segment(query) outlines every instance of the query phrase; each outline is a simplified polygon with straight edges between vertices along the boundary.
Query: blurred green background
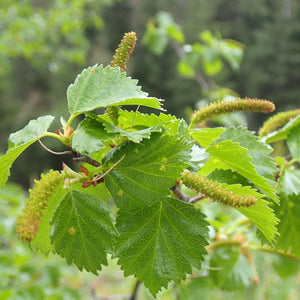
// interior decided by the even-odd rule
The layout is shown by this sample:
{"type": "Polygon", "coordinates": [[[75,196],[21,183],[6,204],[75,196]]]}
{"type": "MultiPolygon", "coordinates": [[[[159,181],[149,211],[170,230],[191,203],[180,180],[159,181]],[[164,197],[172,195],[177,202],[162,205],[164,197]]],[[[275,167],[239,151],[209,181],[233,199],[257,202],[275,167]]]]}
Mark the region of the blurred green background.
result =
{"type": "MultiPolygon", "coordinates": [[[[300,86],[300,2],[291,0],[274,0],[270,1],[246,0],[241,1],[225,0],[155,0],[151,1],[139,0],[54,0],[45,2],[40,0],[1,0],[0,12],[0,117],[1,121],[0,136],[0,152],[6,152],[8,134],[25,126],[30,119],[47,114],[53,114],[57,119],[53,129],[59,128],[59,116],[68,117],[66,102],[66,89],[84,67],[98,63],[108,64],[124,33],[132,30],[137,33],[138,41],[136,49],[128,65],[127,74],[139,80],[139,84],[152,96],[166,99],[165,105],[169,112],[179,117],[187,118],[186,108],[194,109],[197,102],[206,98],[205,91],[195,77],[183,76],[178,71],[178,48],[174,47],[174,41],[167,43],[161,54],[157,55],[146,45],[144,35],[149,29],[149,21],[155,22],[159,12],[164,11],[169,13],[184,35],[184,45],[190,45],[200,40],[199,35],[205,31],[211,32],[214,36],[237,41],[242,45],[244,54],[238,68],[232,68],[228,60],[224,61],[221,71],[213,73],[207,78],[207,83],[229,89],[242,97],[253,97],[271,100],[275,103],[278,111],[292,109],[299,105],[300,86]]],[[[28,178],[36,177],[43,169],[51,167],[60,167],[60,159],[41,150],[39,145],[33,145],[16,163],[12,170],[12,180],[28,187],[31,182],[28,178]]],[[[248,119],[250,128],[256,130],[267,116],[253,115],[248,119]]],[[[207,51],[205,60],[212,60],[215,53],[207,51]]],[[[160,36],[156,48],[162,47],[164,37],[160,36]]]]}
{"type": "MultiPolygon", "coordinates": [[[[24,127],[29,120],[42,115],[51,114],[56,116],[55,130],[59,128],[59,116],[68,117],[66,102],[66,90],[83,68],[96,63],[109,64],[114,51],[125,32],[135,31],[139,40],[128,66],[127,74],[139,80],[139,84],[152,96],[165,99],[168,112],[187,119],[190,111],[200,105],[227,95],[268,99],[275,103],[278,112],[299,107],[300,85],[300,2],[293,0],[150,0],[53,0],[49,1],[33,0],[0,0],[0,153],[7,151],[7,139],[10,133],[24,127]],[[232,52],[227,58],[212,45],[215,41],[224,48],[224,42],[229,47],[236,45],[243,52],[234,68],[232,52]],[[196,49],[200,43],[207,51],[201,57],[200,67],[194,72],[195,60],[189,53],[191,45],[196,49]],[[200,82],[199,74],[204,76],[205,84],[200,82]],[[223,55],[221,66],[219,58],[223,55]],[[207,61],[210,69],[205,68],[207,61]]],[[[57,257],[46,258],[36,255],[17,241],[14,231],[14,222],[26,195],[20,186],[11,184],[1,191],[0,234],[0,299],[102,299],[111,294],[129,295],[135,280],[122,278],[122,273],[114,263],[104,273],[100,278],[80,272],[57,257]]],[[[28,189],[43,170],[51,168],[61,168],[61,158],[47,153],[38,144],[30,147],[14,164],[10,180],[28,189]]],[[[300,294],[298,277],[279,278],[271,268],[259,271],[268,279],[268,284],[239,292],[234,296],[243,299],[296,299],[293,293],[300,294]]],[[[161,295],[161,299],[200,299],[194,295],[204,294],[203,299],[232,299],[233,294],[212,288],[205,278],[189,279],[181,289],[174,289],[161,295]]],[[[257,130],[267,116],[259,115],[246,115],[250,129],[257,130]]],[[[141,288],[141,299],[152,299],[145,289],[141,288]]],[[[51,144],[51,149],[59,151],[61,145],[51,144]]],[[[270,267],[275,261],[266,257],[265,261],[270,267]]]]}

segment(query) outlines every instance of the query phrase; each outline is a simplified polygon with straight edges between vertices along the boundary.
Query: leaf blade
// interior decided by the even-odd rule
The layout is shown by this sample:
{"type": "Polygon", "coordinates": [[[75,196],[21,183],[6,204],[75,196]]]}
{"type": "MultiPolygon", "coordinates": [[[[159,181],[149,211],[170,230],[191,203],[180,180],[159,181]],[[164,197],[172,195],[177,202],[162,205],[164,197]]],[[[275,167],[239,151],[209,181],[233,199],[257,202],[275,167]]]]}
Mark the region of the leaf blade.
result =
{"type": "Polygon", "coordinates": [[[9,136],[9,149],[4,155],[0,156],[0,166],[1,164],[0,173],[0,186],[4,186],[10,174],[10,169],[15,160],[19,157],[20,154],[24,151],[32,144],[37,140],[37,137],[42,138],[46,133],[48,128],[54,119],[55,118],[51,115],[40,117],[35,120],[31,120],[24,128],[14,133],[9,136]]]}
{"type": "Polygon", "coordinates": [[[120,210],[117,222],[117,227],[120,233],[120,238],[117,243],[117,247],[116,254],[119,258],[118,264],[121,264],[126,276],[133,274],[148,287],[151,293],[155,296],[158,291],[163,287],[167,287],[169,281],[174,281],[178,283],[182,279],[186,279],[186,274],[192,272],[192,266],[200,268],[203,257],[206,253],[204,246],[208,244],[204,237],[207,233],[207,224],[204,219],[204,215],[192,205],[176,199],[166,198],[163,200],[155,203],[151,206],[145,206],[132,211],[120,210]]]}
{"type": "Polygon", "coordinates": [[[140,87],[136,85],[138,80],[134,80],[122,73],[118,67],[112,67],[108,66],[103,69],[103,65],[85,68],[76,78],[73,84],[68,87],[67,92],[68,107],[71,114],[74,115],[93,110],[100,107],[106,107],[112,105],[142,105],[158,109],[161,108],[159,99],[152,97],[147,98],[148,94],[142,91],[140,87]]]}
{"type": "Polygon", "coordinates": [[[152,133],[150,140],[147,139],[138,144],[131,142],[126,142],[123,146],[115,148],[104,157],[103,162],[104,171],[110,170],[111,166],[118,162],[126,152],[124,157],[105,177],[104,181],[119,208],[133,207],[147,205],[151,205],[153,201],[158,201],[161,197],[169,194],[169,188],[175,184],[175,181],[182,171],[187,165],[190,155],[191,144],[182,139],[180,139],[176,136],[163,135],[162,133],[152,133]]]}
{"type": "Polygon", "coordinates": [[[98,198],[86,193],[74,190],[70,190],[68,194],[65,196],[56,210],[51,221],[52,228],[51,235],[51,243],[54,244],[56,253],[66,258],[68,264],[75,263],[80,270],[85,269],[95,274],[101,269],[101,265],[107,265],[107,252],[112,251],[116,234],[116,230],[113,224],[110,207],[98,198]]]}

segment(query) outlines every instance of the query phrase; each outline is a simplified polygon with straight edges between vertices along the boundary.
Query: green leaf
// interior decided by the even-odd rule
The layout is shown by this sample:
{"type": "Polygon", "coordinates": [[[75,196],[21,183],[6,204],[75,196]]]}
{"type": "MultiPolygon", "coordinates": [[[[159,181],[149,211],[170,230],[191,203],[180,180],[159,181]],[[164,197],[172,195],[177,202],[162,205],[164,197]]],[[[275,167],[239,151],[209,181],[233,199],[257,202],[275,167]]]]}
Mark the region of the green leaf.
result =
{"type": "Polygon", "coordinates": [[[168,130],[168,134],[177,134],[180,130],[181,120],[173,116],[169,115],[161,114],[157,116],[153,114],[148,115],[137,112],[131,111],[130,112],[121,110],[119,113],[118,126],[112,124],[107,115],[98,116],[98,121],[103,123],[108,133],[117,133],[121,136],[126,137],[130,140],[138,144],[142,139],[147,138],[149,139],[152,132],[162,132],[163,128],[168,130]]]}
{"type": "Polygon", "coordinates": [[[249,182],[242,176],[238,173],[230,170],[231,169],[226,170],[220,169],[216,169],[208,175],[207,178],[221,183],[226,183],[231,185],[234,184],[241,184],[245,186],[249,185],[249,182]]]}
{"type": "Polygon", "coordinates": [[[288,195],[280,194],[280,206],[275,205],[274,209],[277,216],[280,220],[278,227],[278,229],[280,236],[278,237],[276,247],[285,251],[289,251],[298,257],[300,257],[300,217],[299,219],[300,211],[300,205],[299,196],[293,195],[288,195]]]}
{"type": "Polygon", "coordinates": [[[118,122],[118,126],[124,130],[133,130],[135,131],[148,128],[153,127],[160,125],[169,130],[168,133],[171,134],[176,134],[178,129],[178,124],[181,120],[176,118],[176,117],[169,114],[165,114],[161,113],[159,115],[151,114],[144,114],[139,112],[120,110],[118,122]]]}
{"type": "Polygon", "coordinates": [[[279,256],[274,257],[273,266],[274,269],[281,279],[285,279],[291,276],[295,275],[299,272],[300,260],[296,260],[293,258],[288,257],[284,257],[277,255],[279,256]]]}
{"type": "Polygon", "coordinates": [[[103,167],[105,172],[112,168],[106,176],[104,181],[119,208],[140,207],[145,205],[151,205],[154,201],[159,201],[161,197],[169,194],[169,188],[173,186],[176,180],[184,168],[188,166],[191,144],[186,142],[184,139],[179,139],[175,136],[164,135],[161,133],[152,133],[150,140],[143,140],[139,145],[128,141],[123,145],[113,149],[103,158],[103,167]]]}
{"type": "Polygon", "coordinates": [[[300,170],[293,169],[289,168],[291,169],[283,169],[279,179],[279,184],[278,186],[281,191],[287,195],[293,195],[291,194],[299,195],[300,193],[300,170]]]}
{"type": "Polygon", "coordinates": [[[242,255],[239,249],[233,248],[227,248],[217,249],[212,258],[210,266],[217,270],[210,271],[212,277],[217,286],[225,290],[231,290],[240,289],[245,287],[249,285],[253,276],[252,269],[246,257],[242,255]]]}
{"type": "Polygon", "coordinates": [[[186,278],[186,274],[192,274],[192,266],[200,269],[203,256],[207,253],[204,247],[208,244],[205,238],[207,234],[207,223],[204,219],[204,215],[192,205],[176,199],[166,198],[162,201],[155,202],[152,206],[144,206],[131,211],[130,212],[126,209],[120,209],[117,221],[117,227],[120,233],[120,237],[117,242],[115,256],[119,257],[118,263],[122,266],[125,276],[133,274],[148,287],[151,293],[155,296],[158,291],[163,287],[167,287],[169,281],[174,281],[177,283],[186,278]]]}
{"type": "Polygon", "coordinates": [[[51,243],[54,243],[56,253],[66,258],[68,264],[74,262],[80,270],[85,269],[95,274],[101,269],[101,264],[107,265],[107,253],[112,251],[113,246],[116,235],[116,230],[113,224],[113,220],[111,214],[111,208],[100,199],[91,195],[80,191],[70,190],[61,202],[55,212],[51,221],[52,228],[51,235],[51,243]]]}
{"type": "Polygon", "coordinates": [[[229,140],[227,141],[223,141],[217,144],[207,147],[206,151],[215,158],[219,159],[223,163],[224,163],[233,170],[237,172],[254,183],[258,187],[262,189],[267,195],[275,201],[278,201],[275,191],[270,184],[267,183],[267,179],[259,175],[254,166],[251,162],[251,158],[247,152],[248,150],[245,148],[240,146],[238,143],[229,140]]]}
{"type": "Polygon", "coordinates": [[[218,128],[198,128],[191,130],[191,135],[201,146],[205,148],[207,147],[221,135],[225,130],[225,128],[220,128],[222,127],[218,128]]]}
{"type": "Polygon", "coordinates": [[[235,209],[237,210],[249,219],[253,223],[269,242],[274,241],[275,237],[278,233],[276,226],[279,221],[276,217],[273,210],[268,206],[268,202],[261,199],[264,196],[255,190],[248,186],[248,182],[242,176],[235,172],[228,170],[216,170],[210,174],[207,178],[215,180],[221,183],[225,183],[230,184],[225,187],[234,193],[240,195],[249,195],[253,196],[257,198],[257,203],[249,207],[236,207],[235,209]],[[233,184],[238,183],[245,185],[241,187],[239,184],[233,184]]]}
{"type": "Polygon", "coordinates": [[[41,138],[47,131],[50,125],[54,119],[54,117],[50,115],[46,115],[38,118],[36,120],[32,120],[22,129],[14,133],[10,134],[9,139],[9,149],[13,148],[17,146],[22,145],[29,142],[33,142],[37,140],[37,137],[41,138]]]}
{"type": "Polygon", "coordinates": [[[153,108],[160,109],[160,100],[152,97],[148,98],[146,93],[141,91],[141,88],[137,84],[137,80],[134,80],[122,73],[118,67],[112,67],[108,66],[103,69],[103,65],[96,65],[85,69],[78,75],[74,83],[69,86],[67,92],[68,107],[71,114],[74,115],[93,110],[100,107],[105,107],[113,105],[141,105],[153,108]]]}
{"type": "Polygon", "coordinates": [[[104,148],[103,141],[110,139],[116,136],[116,135],[107,132],[102,124],[94,119],[90,117],[86,117],[82,122],[80,122],[73,136],[72,141],[72,148],[78,152],[82,154],[90,154],[98,151],[104,148]]]}
{"type": "Polygon", "coordinates": [[[264,141],[267,143],[272,143],[281,140],[287,139],[289,135],[293,128],[298,127],[300,123],[300,115],[299,115],[283,126],[282,128],[275,131],[262,138],[262,141],[264,141]]]}
{"type": "Polygon", "coordinates": [[[300,159],[300,125],[297,125],[299,126],[293,128],[290,132],[287,138],[287,144],[290,152],[293,158],[298,159],[300,159]]]}
{"type": "Polygon", "coordinates": [[[241,146],[248,149],[247,153],[252,157],[251,161],[255,166],[255,168],[258,174],[274,182],[274,175],[277,171],[274,160],[270,155],[273,150],[269,145],[264,143],[260,141],[258,137],[254,136],[254,132],[249,131],[243,127],[233,128],[235,127],[230,127],[220,136],[221,140],[219,141],[230,140],[234,142],[238,142],[241,146]]]}
{"type": "Polygon", "coordinates": [[[259,199],[255,205],[246,208],[242,207],[236,208],[236,209],[245,216],[253,223],[269,242],[273,242],[278,232],[276,227],[279,221],[279,220],[275,215],[273,210],[268,206],[268,202],[264,200],[259,199]]]}
{"type": "Polygon", "coordinates": [[[15,160],[19,157],[20,154],[24,151],[32,144],[37,140],[37,136],[40,138],[46,134],[47,130],[54,118],[53,116],[45,116],[39,118],[35,120],[31,120],[23,129],[11,134],[9,138],[9,148],[5,155],[0,156],[0,163],[1,167],[0,172],[0,186],[4,186],[10,174],[10,169],[15,160]]]}
{"type": "MultiPolygon", "coordinates": [[[[152,132],[162,132],[162,127],[160,126],[155,126],[136,131],[127,131],[120,128],[111,123],[106,121],[107,120],[102,119],[101,122],[102,122],[106,129],[108,133],[113,133],[118,134],[123,137],[125,137],[129,140],[134,142],[137,143],[141,142],[145,138],[149,139],[151,135],[152,132]]],[[[102,118],[98,116],[98,121],[102,118]]]]}

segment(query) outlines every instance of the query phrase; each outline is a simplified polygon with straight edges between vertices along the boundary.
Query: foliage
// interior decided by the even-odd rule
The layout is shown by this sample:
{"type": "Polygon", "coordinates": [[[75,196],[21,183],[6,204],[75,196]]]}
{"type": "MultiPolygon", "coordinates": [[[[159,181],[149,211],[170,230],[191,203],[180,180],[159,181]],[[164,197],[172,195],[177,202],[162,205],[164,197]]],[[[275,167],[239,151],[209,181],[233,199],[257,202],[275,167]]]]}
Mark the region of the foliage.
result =
{"type": "MultiPolygon", "coordinates": [[[[204,30],[198,34],[198,40],[192,44],[188,44],[184,43],[186,39],[181,27],[175,22],[170,13],[164,12],[158,12],[155,18],[151,18],[148,23],[146,31],[143,38],[143,42],[151,52],[157,55],[162,55],[166,50],[169,44],[178,56],[177,70],[180,75],[185,78],[196,81],[201,88],[201,93],[202,99],[196,103],[196,107],[202,107],[211,101],[232,100],[236,98],[237,94],[232,90],[218,86],[215,81],[216,76],[224,72],[227,65],[236,72],[239,68],[243,57],[243,45],[234,40],[222,39],[219,33],[215,34],[208,30],[204,30]]],[[[237,112],[226,118],[216,111],[214,121],[221,124],[230,124],[245,125],[245,119],[241,113],[237,112]]],[[[213,107],[210,109],[214,110],[217,108],[213,107]]],[[[205,114],[205,111],[200,112],[205,114]]]]}
{"type": "MultiPolygon", "coordinates": [[[[127,276],[132,274],[147,287],[154,297],[163,288],[167,288],[172,281],[178,284],[190,274],[204,275],[203,260],[213,271],[209,271],[209,277],[216,286],[228,290],[242,288],[257,280],[256,269],[252,257],[252,251],[269,252],[298,262],[300,229],[298,219],[298,196],[300,192],[297,184],[299,155],[299,134],[300,126],[291,120],[286,125],[285,135],[280,138],[287,140],[291,158],[288,162],[283,156],[274,159],[270,156],[271,148],[266,142],[273,132],[261,139],[244,127],[236,127],[210,129],[202,126],[202,122],[211,117],[210,111],[213,104],[193,114],[189,126],[184,120],[162,113],[158,115],[138,113],[141,106],[162,110],[162,101],[143,92],[135,80],[127,76],[119,67],[96,65],[83,70],[68,88],[67,101],[70,116],[67,121],[61,120],[62,129],[54,132],[47,131],[53,116],[44,116],[32,121],[24,128],[9,137],[9,150],[1,158],[1,186],[5,184],[12,164],[23,151],[36,141],[53,154],[67,154],[73,157],[73,161],[81,163],[78,171],[64,164],[60,172],[49,171],[33,189],[34,209],[25,209],[25,213],[36,210],[36,203],[41,202],[40,224],[36,236],[29,244],[47,255],[50,251],[64,257],[68,263],[74,262],[77,267],[97,274],[107,262],[107,255],[112,254],[127,276]],[[41,139],[47,136],[56,139],[66,146],[66,151],[57,153],[44,146],[41,139]],[[49,188],[49,193],[35,193],[41,185],[49,188]],[[76,126],[73,120],[82,114],[85,118],[76,126]],[[123,109],[128,106],[137,105],[136,111],[123,109]],[[108,107],[105,113],[94,109],[108,107]],[[53,185],[53,176],[57,176],[57,182],[53,185]],[[285,186],[293,186],[292,192],[285,186]]],[[[265,100],[235,99],[235,110],[245,110],[271,112],[274,108],[273,104],[265,100]]],[[[224,101],[218,103],[218,114],[228,113],[228,102],[224,101]]],[[[24,222],[19,222],[19,232],[25,232],[24,222]]]]}
{"type": "Polygon", "coordinates": [[[86,283],[89,275],[87,273],[83,277],[75,267],[62,264],[62,260],[51,255],[47,258],[32,252],[23,242],[16,240],[15,230],[16,220],[18,214],[26,195],[22,188],[16,184],[8,183],[0,192],[1,211],[0,212],[0,274],[2,279],[0,285],[0,299],[46,299],[50,300],[73,299],[84,299],[84,295],[88,292],[86,283]]]}

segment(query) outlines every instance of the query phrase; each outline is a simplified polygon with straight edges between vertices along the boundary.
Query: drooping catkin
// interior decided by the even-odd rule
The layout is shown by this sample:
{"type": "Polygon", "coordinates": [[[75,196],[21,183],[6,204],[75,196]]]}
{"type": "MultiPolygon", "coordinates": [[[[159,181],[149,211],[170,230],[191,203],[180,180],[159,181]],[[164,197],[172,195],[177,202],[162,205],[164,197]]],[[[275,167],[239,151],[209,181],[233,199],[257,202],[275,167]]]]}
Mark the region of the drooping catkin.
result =
{"type": "Polygon", "coordinates": [[[48,203],[48,199],[62,180],[63,180],[63,176],[57,171],[50,170],[47,174],[42,174],[40,181],[35,181],[35,185],[33,189],[29,190],[30,195],[29,196],[25,203],[25,206],[22,211],[17,220],[17,226],[16,230],[18,235],[18,238],[23,241],[28,243],[35,238],[38,227],[41,221],[46,207],[48,203]]]}

